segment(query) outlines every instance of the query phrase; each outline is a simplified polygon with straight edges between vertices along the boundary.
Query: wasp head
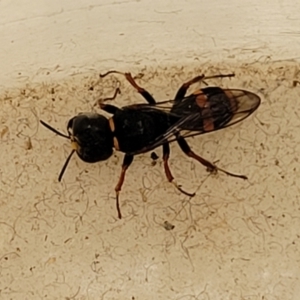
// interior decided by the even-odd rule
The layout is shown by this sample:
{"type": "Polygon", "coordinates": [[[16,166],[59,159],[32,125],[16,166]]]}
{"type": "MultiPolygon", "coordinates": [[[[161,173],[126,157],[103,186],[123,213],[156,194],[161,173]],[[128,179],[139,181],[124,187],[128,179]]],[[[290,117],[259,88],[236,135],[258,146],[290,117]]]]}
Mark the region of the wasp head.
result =
{"type": "Polygon", "coordinates": [[[92,163],[108,159],[113,154],[113,135],[110,128],[108,119],[103,116],[96,113],[81,113],[69,120],[67,127],[68,135],[63,134],[44,122],[40,121],[42,125],[59,135],[70,140],[73,148],[62,169],[59,176],[59,181],[61,181],[63,174],[74,152],[76,152],[81,159],[85,162],[92,163]]]}
{"type": "Polygon", "coordinates": [[[67,129],[73,148],[81,159],[86,162],[91,163],[102,161],[108,159],[112,155],[113,151],[113,138],[112,133],[110,129],[108,119],[101,115],[94,113],[82,113],[69,120],[67,127],[67,129]]]}

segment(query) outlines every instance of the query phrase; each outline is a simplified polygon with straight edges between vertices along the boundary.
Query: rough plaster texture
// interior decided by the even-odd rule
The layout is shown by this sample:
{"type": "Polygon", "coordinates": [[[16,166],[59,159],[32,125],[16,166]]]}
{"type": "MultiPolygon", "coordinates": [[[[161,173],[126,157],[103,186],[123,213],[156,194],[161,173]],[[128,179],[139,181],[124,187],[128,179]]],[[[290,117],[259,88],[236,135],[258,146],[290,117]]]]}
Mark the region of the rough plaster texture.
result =
{"type": "Polygon", "coordinates": [[[298,184],[299,170],[299,110],[300,82],[298,55],[299,4],[268,1],[231,2],[223,1],[191,1],[93,1],[88,4],[77,1],[34,1],[30,2],[0,1],[0,57],[1,69],[0,116],[1,160],[0,177],[0,299],[61,299],[92,300],[96,299],[259,300],[299,300],[300,205],[298,184]],[[122,78],[113,76],[100,80],[97,74],[112,68],[145,74],[138,81],[158,99],[172,98],[179,85],[197,74],[236,73],[235,79],[212,80],[211,84],[248,89],[260,95],[263,101],[257,113],[237,126],[189,140],[195,151],[230,171],[247,175],[249,180],[243,181],[220,174],[212,176],[200,165],[186,158],[174,144],[171,149],[170,165],[177,180],[188,190],[198,192],[192,199],[180,194],[166,181],[162,166],[160,149],[158,163],[153,167],[149,154],[137,157],[129,170],[121,195],[123,219],[117,220],[114,197],[114,187],[119,174],[122,156],[119,152],[106,162],[88,165],[73,157],[62,183],[57,182],[58,173],[70,149],[68,142],[38,125],[39,117],[63,131],[68,119],[81,111],[98,110],[93,105],[98,98],[111,95],[120,81],[122,93],[115,102],[119,106],[143,101],[122,78]],[[164,221],[176,226],[171,230],[165,230],[164,221]]]}

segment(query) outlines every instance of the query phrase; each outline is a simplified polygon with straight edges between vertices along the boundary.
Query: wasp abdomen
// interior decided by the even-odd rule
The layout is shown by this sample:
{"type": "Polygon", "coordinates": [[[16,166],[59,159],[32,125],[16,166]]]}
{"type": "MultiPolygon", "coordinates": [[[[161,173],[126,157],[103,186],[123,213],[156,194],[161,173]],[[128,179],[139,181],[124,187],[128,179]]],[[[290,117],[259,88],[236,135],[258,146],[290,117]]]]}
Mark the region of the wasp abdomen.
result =
{"type": "MultiPolygon", "coordinates": [[[[210,87],[202,89],[203,95],[202,93],[201,97],[206,97],[205,106],[201,109],[203,109],[202,114],[204,121],[203,127],[204,131],[209,131],[216,130],[222,128],[225,124],[229,122],[233,116],[234,113],[233,108],[234,106],[232,102],[236,100],[233,98],[229,98],[222,88],[216,87],[210,87]]],[[[201,96],[199,95],[197,98],[201,96]]]]}

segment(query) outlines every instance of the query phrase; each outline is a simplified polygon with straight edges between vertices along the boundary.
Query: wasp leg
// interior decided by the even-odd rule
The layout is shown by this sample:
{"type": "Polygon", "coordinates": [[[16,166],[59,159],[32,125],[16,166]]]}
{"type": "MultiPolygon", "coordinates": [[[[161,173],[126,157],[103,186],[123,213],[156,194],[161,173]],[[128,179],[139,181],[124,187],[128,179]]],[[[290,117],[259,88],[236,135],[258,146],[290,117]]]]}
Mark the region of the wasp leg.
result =
{"type": "Polygon", "coordinates": [[[115,114],[116,112],[120,110],[118,107],[112,105],[101,103],[99,103],[100,108],[105,111],[111,114],[115,114]]]}
{"type": "Polygon", "coordinates": [[[133,160],[133,155],[131,155],[125,154],[123,161],[122,168],[118,183],[117,184],[115,188],[116,196],[116,206],[118,214],[118,218],[121,219],[122,217],[122,216],[119,203],[119,194],[121,190],[125,178],[125,174],[128,168],[132,162],[133,160]]]}
{"type": "Polygon", "coordinates": [[[191,197],[195,196],[195,193],[189,193],[183,190],[174,180],[174,178],[171,172],[169,167],[168,162],[170,151],[169,143],[165,143],[164,145],[163,143],[163,158],[165,173],[167,178],[169,182],[173,183],[176,188],[182,193],[186,195],[191,197]]]}
{"type": "Polygon", "coordinates": [[[182,100],[184,97],[188,89],[192,84],[203,81],[204,83],[204,79],[222,78],[227,77],[233,77],[236,75],[234,74],[219,74],[221,75],[217,75],[206,77],[204,76],[206,75],[201,75],[197,76],[190,80],[186,82],[181,86],[177,92],[174,100],[178,102],[182,100]]]}
{"type": "Polygon", "coordinates": [[[193,152],[188,144],[185,140],[184,138],[178,136],[177,141],[182,151],[188,156],[196,160],[206,167],[207,167],[208,170],[213,173],[219,171],[224,173],[230,176],[239,178],[244,179],[248,179],[245,175],[241,175],[232,173],[218,167],[214,164],[201,157],[193,152]]]}
{"type": "Polygon", "coordinates": [[[114,70],[111,70],[103,74],[99,74],[99,77],[102,78],[103,78],[110,74],[119,74],[124,75],[124,73],[114,70]]]}
{"type": "Polygon", "coordinates": [[[110,74],[119,74],[123,75],[132,86],[136,89],[138,93],[140,93],[149,104],[155,104],[156,102],[155,100],[149,92],[143,88],[138,85],[135,81],[131,74],[132,73],[124,73],[117,71],[111,70],[113,71],[108,71],[108,72],[104,74],[100,74],[101,79],[102,78],[110,74]]]}
{"type": "Polygon", "coordinates": [[[121,92],[121,91],[119,87],[117,88],[116,89],[114,95],[112,97],[108,97],[100,100],[98,102],[99,104],[101,100],[103,102],[107,101],[111,101],[115,99],[116,99],[117,95],[122,93],[121,92]]]}
{"type": "Polygon", "coordinates": [[[99,105],[101,109],[106,110],[105,107],[107,107],[107,109],[111,109],[108,107],[114,107],[110,105],[105,105],[104,103],[105,101],[109,101],[113,100],[118,96],[116,95],[121,94],[121,91],[119,87],[115,89],[115,91],[113,96],[97,100],[97,101],[94,105],[94,106],[99,105]]]}

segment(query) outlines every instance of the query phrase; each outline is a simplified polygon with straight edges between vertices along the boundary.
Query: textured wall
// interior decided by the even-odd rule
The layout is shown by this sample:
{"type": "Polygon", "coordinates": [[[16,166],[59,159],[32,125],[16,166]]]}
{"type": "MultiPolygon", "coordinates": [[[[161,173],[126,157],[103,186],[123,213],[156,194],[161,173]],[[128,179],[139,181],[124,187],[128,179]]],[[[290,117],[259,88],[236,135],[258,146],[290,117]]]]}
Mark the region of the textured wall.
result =
{"type": "Polygon", "coordinates": [[[292,1],[196,1],[107,1],[15,1],[0,1],[0,141],[0,299],[68,299],[85,300],[104,299],[253,300],[299,300],[299,238],[300,234],[299,167],[299,98],[300,94],[299,55],[300,4],[292,1]],[[175,144],[171,148],[170,165],[176,179],[186,190],[198,193],[192,199],[178,193],[165,179],[160,148],[156,151],[160,158],[154,166],[148,154],[138,156],[130,168],[120,196],[123,220],[117,219],[114,196],[114,187],[119,176],[122,154],[117,153],[108,161],[91,165],[83,163],[76,156],[72,159],[61,184],[56,179],[70,150],[69,142],[38,125],[41,118],[63,132],[69,118],[82,111],[100,111],[94,104],[99,98],[110,96],[119,85],[122,92],[114,103],[121,106],[143,100],[121,76],[110,76],[100,80],[98,74],[110,69],[117,69],[143,75],[136,80],[158,99],[170,99],[182,83],[196,75],[235,72],[236,78],[209,81],[210,84],[251,90],[262,97],[262,104],[254,115],[237,126],[189,140],[195,151],[229,171],[247,175],[250,180],[244,181],[221,174],[211,175],[200,164],[185,157],[175,144]],[[165,220],[176,227],[166,231],[165,220]]]}
{"type": "Polygon", "coordinates": [[[16,84],[10,80],[19,78],[18,71],[30,78],[35,75],[38,81],[45,72],[50,71],[53,79],[54,74],[63,75],[95,69],[122,67],[131,68],[135,65],[142,67],[146,64],[152,65],[168,63],[172,65],[182,64],[186,61],[195,62],[211,61],[228,59],[249,61],[269,59],[273,60],[297,58],[299,54],[299,19],[300,3],[289,1],[284,2],[267,0],[239,1],[230,2],[223,0],[201,1],[194,0],[184,1],[125,1],[93,0],[88,2],[78,1],[11,1],[0,1],[1,67],[0,83],[16,84]]]}

